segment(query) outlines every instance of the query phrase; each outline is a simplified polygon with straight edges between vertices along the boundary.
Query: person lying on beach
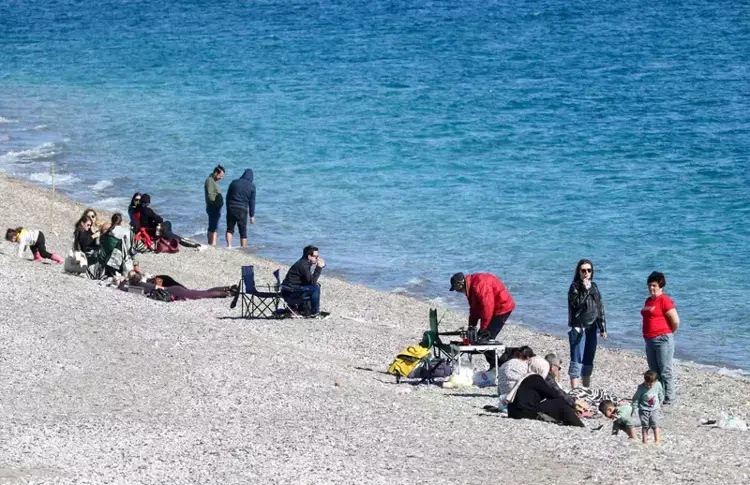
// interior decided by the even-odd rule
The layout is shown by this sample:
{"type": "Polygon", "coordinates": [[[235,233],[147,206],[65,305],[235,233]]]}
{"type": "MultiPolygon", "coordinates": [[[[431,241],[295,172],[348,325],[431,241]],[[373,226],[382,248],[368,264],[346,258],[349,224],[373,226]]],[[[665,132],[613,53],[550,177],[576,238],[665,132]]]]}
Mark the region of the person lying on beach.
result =
{"type": "Polygon", "coordinates": [[[506,396],[508,416],[515,419],[538,419],[550,421],[569,426],[585,427],[578,414],[578,411],[585,409],[585,403],[577,401],[573,407],[544,381],[549,372],[549,363],[543,358],[536,356],[528,360],[528,365],[530,373],[521,379],[506,396]]]}
{"type": "Polygon", "coordinates": [[[157,276],[154,283],[149,283],[144,281],[141,274],[131,271],[126,278],[117,286],[122,290],[127,291],[126,285],[140,287],[144,289],[144,295],[148,296],[153,292],[158,289],[162,290],[172,297],[174,301],[183,300],[190,300],[220,298],[226,298],[234,295],[238,290],[236,286],[217,287],[204,290],[199,290],[189,289],[182,286],[170,286],[166,287],[162,286],[162,282],[157,276]]]}
{"type": "Polygon", "coordinates": [[[82,252],[89,255],[93,253],[99,246],[99,239],[100,233],[93,230],[93,220],[85,213],[75,224],[73,250],[82,252]]]}
{"type": "Polygon", "coordinates": [[[621,430],[625,432],[631,440],[636,440],[636,430],[637,424],[632,415],[633,411],[633,407],[627,404],[616,405],[613,401],[607,400],[603,400],[599,406],[599,411],[608,419],[613,419],[612,434],[617,435],[621,430]]]}
{"type": "MultiPolygon", "coordinates": [[[[514,300],[502,282],[494,275],[487,273],[482,273],[467,275],[456,273],[451,278],[449,291],[455,291],[466,295],[469,305],[469,318],[468,325],[470,329],[475,329],[480,322],[480,328],[477,337],[478,342],[494,340],[502,329],[515,306],[514,300]]],[[[487,351],[484,355],[489,365],[489,370],[493,371],[495,364],[495,351],[487,351]]]]}
{"type": "Polygon", "coordinates": [[[49,259],[59,264],[63,263],[63,259],[59,256],[46,250],[45,237],[42,231],[37,230],[25,229],[21,227],[15,228],[8,228],[5,237],[6,241],[19,244],[18,257],[22,257],[27,246],[33,255],[33,261],[40,262],[44,259],[49,259]]]}

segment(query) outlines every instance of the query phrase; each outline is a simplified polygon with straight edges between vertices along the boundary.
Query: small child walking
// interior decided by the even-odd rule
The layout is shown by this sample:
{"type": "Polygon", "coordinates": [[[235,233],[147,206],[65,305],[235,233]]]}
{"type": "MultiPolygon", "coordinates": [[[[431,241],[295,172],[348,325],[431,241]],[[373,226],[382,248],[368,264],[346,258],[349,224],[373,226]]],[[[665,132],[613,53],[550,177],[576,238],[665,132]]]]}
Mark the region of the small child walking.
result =
{"type": "Polygon", "coordinates": [[[633,409],[632,416],[635,416],[636,408],[640,417],[642,432],[642,442],[647,445],[648,439],[648,430],[652,429],[654,434],[655,444],[661,444],[661,432],[660,428],[661,414],[661,406],[665,396],[662,384],[658,380],[658,375],[654,372],[650,370],[644,373],[644,382],[640,384],[632,400],[633,409]]]}
{"type": "Polygon", "coordinates": [[[19,227],[14,229],[12,228],[7,229],[5,238],[8,242],[19,243],[18,256],[22,257],[27,246],[32,253],[34,262],[40,262],[44,259],[49,259],[59,264],[64,262],[61,257],[53,253],[48,252],[45,245],[45,239],[44,235],[41,231],[26,229],[19,227]]]}
{"type": "Polygon", "coordinates": [[[599,408],[600,412],[608,419],[613,420],[612,435],[617,435],[621,431],[625,431],[630,440],[636,440],[636,431],[637,423],[633,417],[633,410],[632,406],[625,404],[616,405],[612,400],[605,400],[600,403],[599,408]]]}

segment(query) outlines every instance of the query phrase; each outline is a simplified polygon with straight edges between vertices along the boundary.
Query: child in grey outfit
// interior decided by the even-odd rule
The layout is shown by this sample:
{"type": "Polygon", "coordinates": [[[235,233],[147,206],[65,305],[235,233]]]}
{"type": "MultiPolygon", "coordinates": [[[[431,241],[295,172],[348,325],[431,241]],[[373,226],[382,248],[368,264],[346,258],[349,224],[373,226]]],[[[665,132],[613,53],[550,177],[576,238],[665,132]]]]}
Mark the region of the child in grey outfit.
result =
{"type": "Polygon", "coordinates": [[[644,382],[640,384],[632,400],[632,416],[635,416],[636,408],[640,417],[642,432],[642,440],[645,445],[648,441],[648,430],[652,428],[656,445],[661,444],[661,432],[660,428],[661,414],[661,404],[664,400],[664,391],[656,373],[650,370],[644,373],[644,382]]]}

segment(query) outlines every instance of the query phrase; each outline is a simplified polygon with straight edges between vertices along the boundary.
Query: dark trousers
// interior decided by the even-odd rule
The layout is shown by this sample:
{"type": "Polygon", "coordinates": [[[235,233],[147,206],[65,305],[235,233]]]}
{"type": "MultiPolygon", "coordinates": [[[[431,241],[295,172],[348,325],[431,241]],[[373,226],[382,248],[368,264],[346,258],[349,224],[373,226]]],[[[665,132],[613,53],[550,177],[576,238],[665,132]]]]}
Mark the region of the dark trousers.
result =
{"type": "MultiPolygon", "coordinates": [[[[480,335],[481,339],[494,340],[501,331],[512,312],[494,316],[493,317],[488,326],[480,335]]],[[[495,351],[489,351],[484,353],[486,359],[490,366],[490,370],[494,368],[495,364],[495,351]]]]}
{"type": "Polygon", "coordinates": [[[42,258],[48,259],[52,259],[52,254],[47,251],[45,244],[45,239],[44,235],[40,230],[37,240],[35,244],[28,246],[32,253],[39,253],[42,258]]]}
{"type": "Polygon", "coordinates": [[[291,306],[300,304],[302,300],[306,299],[309,297],[311,305],[311,311],[313,315],[319,313],[320,301],[320,285],[315,284],[313,285],[307,285],[291,288],[282,292],[282,296],[285,300],[291,306]]]}

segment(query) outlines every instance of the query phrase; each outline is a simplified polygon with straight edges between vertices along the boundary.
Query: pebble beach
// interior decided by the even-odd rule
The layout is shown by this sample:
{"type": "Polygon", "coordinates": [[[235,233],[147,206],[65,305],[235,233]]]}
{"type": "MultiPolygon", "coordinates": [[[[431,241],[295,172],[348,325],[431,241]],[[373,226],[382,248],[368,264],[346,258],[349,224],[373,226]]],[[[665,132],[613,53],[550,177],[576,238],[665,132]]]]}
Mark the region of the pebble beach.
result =
{"type": "MultiPolygon", "coordinates": [[[[646,445],[609,434],[612,423],[601,418],[586,420],[587,428],[567,428],[536,421],[514,420],[484,411],[483,406],[497,403],[495,389],[444,389],[436,385],[399,384],[384,372],[396,353],[419,340],[428,326],[429,303],[322,275],[322,310],[332,313],[326,320],[244,320],[228,299],[162,303],[62,272],[62,266],[16,258],[15,246],[2,241],[0,251],[0,484],[63,484],[302,483],[306,484],[397,483],[658,483],[662,485],[689,483],[750,484],[750,432],[700,426],[700,420],[730,414],[750,421],[750,383],[686,364],[678,365],[679,402],[664,410],[663,445],[646,445]]],[[[73,225],[85,206],[0,173],[0,227],[23,226],[44,231],[49,249],[66,256],[72,242],[73,225]]],[[[255,264],[257,281],[270,283],[277,268],[284,272],[299,256],[293,253],[282,263],[260,259],[242,251],[211,248],[201,251],[184,249],[178,255],[138,255],[139,266],[151,274],[169,274],[189,288],[204,288],[237,283],[242,265],[255,264]]],[[[647,366],[643,354],[599,347],[593,383],[627,399],[632,396],[647,366]]],[[[540,356],[553,351],[566,360],[569,345],[562,339],[528,330],[512,318],[500,336],[506,345],[530,345],[540,356]]],[[[439,307],[445,331],[465,326],[467,314],[439,307]]]]}

